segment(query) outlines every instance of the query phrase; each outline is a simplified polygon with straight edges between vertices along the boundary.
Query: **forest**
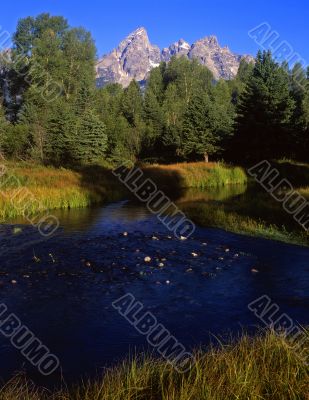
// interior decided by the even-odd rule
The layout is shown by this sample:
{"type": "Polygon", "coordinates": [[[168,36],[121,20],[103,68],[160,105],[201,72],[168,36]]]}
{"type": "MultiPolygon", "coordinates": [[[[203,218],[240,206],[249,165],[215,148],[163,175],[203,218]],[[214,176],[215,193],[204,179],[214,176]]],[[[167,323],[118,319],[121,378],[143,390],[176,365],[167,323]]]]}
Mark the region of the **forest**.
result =
{"type": "Polygon", "coordinates": [[[259,52],[254,63],[249,64],[242,60],[236,79],[215,81],[210,70],[194,61],[174,57],[168,64],[162,63],[151,71],[147,81],[143,86],[133,80],[126,89],[118,84],[109,84],[102,88],[96,88],[95,74],[96,48],[91,34],[83,28],[71,28],[63,17],[42,15],[20,19],[12,39],[13,47],[1,53],[0,66],[1,87],[0,130],[0,147],[2,155],[7,159],[30,160],[47,165],[68,166],[102,162],[150,162],[170,163],[175,161],[224,160],[242,164],[256,160],[286,158],[306,160],[309,146],[309,71],[305,71],[299,63],[293,66],[277,63],[270,52],[259,52]]]}

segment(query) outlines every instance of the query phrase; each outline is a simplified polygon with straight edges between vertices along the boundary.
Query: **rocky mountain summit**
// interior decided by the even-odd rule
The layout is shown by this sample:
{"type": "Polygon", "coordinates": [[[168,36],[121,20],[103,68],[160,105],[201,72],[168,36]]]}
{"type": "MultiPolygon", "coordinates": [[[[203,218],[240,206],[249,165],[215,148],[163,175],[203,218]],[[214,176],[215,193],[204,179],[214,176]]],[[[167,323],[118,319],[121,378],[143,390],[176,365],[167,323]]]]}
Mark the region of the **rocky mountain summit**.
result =
{"type": "Polygon", "coordinates": [[[169,62],[173,56],[179,57],[184,56],[191,60],[196,59],[211,70],[215,78],[231,79],[236,76],[240,62],[244,58],[249,62],[255,60],[250,56],[243,56],[235,54],[227,47],[220,47],[217,38],[213,36],[206,37],[197,41],[191,45],[183,39],[181,39],[160,51],[159,47],[150,43],[146,29],[142,27],[136,30],[120,43],[118,47],[108,54],[99,59],[96,65],[96,70],[97,86],[101,87],[108,83],[119,83],[126,87],[133,79],[140,81],[146,81],[148,76],[152,68],[159,66],[161,61],[169,62]]]}

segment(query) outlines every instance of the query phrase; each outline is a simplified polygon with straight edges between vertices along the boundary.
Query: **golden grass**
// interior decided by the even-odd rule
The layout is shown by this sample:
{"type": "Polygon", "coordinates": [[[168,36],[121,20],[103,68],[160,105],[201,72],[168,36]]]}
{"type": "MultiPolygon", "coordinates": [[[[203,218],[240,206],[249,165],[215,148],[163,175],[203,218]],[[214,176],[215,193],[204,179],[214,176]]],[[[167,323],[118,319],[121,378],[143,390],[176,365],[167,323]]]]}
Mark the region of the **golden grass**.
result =
{"type": "Polygon", "coordinates": [[[30,215],[58,208],[71,208],[86,207],[107,200],[114,195],[116,188],[111,172],[98,166],[96,172],[74,171],[61,168],[46,167],[34,164],[10,162],[6,164],[7,173],[0,180],[0,222],[10,218],[14,218],[25,213],[30,215]]]}
{"type": "Polygon", "coordinates": [[[183,374],[178,373],[170,364],[165,361],[148,356],[137,358],[127,361],[115,368],[107,370],[103,378],[92,381],[84,382],[71,390],[65,389],[56,393],[52,393],[32,387],[19,377],[14,379],[4,386],[0,392],[0,400],[70,400],[245,400],[309,400],[309,390],[308,367],[305,362],[309,352],[308,333],[303,332],[307,338],[302,345],[301,349],[294,348],[294,342],[284,334],[279,335],[271,330],[252,338],[244,334],[239,341],[211,348],[206,351],[199,350],[195,354],[195,363],[191,370],[183,374]]]}
{"type": "Polygon", "coordinates": [[[247,182],[247,176],[243,168],[239,167],[231,166],[220,163],[214,163],[197,162],[193,163],[183,163],[168,165],[162,165],[146,166],[143,170],[153,178],[155,182],[170,181],[170,184],[177,183],[178,187],[186,188],[190,188],[194,187],[199,188],[222,186],[234,184],[243,184],[247,182]]]}
{"type": "MultiPolygon", "coordinates": [[[[71,208],[86,207],[101,202],[114,199],[125,187],[112,175],[110,166],[106,168],[99,166],[93,166],[75,171],[63,168],[59,169],[23,162],[5,162],[8,173],[0,178],[0,222],[26,213],[31,215],[37,213],[58,208],[71,208]]],[[[187,164],[177,164],[166,166],[153,166],[144,168],[146,175],[150,175],[159,186],[178,189],[184,187],[196,187],[219,186],[246,181],[246,176],[242,168],[225,166],[215,163],[189,163],[187,164]]]]}
{"type": "Polygon", "coordinates": [[[309,202],[309,186],[301,188],[298,190],[301,195],[304,196],[309,202]]]}

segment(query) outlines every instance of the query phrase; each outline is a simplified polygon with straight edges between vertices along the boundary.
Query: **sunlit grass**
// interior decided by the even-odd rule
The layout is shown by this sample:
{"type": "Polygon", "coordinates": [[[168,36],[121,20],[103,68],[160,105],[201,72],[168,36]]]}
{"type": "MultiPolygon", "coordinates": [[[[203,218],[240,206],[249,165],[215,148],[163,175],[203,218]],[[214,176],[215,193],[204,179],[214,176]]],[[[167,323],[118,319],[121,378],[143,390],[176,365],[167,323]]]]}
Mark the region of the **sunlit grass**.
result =
{"type": "Polygon", "coordinates": [[[10,381],[0,392],[0,399],[5,400],[45,400],[50,399],[69,400],[308,400],[309,387],[308,372],[308,367],[305,362],[309,349],[307,332],[307,338],[299,349],[294,346],[295,342],[284,334],[279,335],[271,331],[259,335],[254,338],[244,335],[239,341],[210,348],[206,351],[199,350],[195,354],[195,363],[189,372],[180,375],[167,361],[147,356],[131,359],[112,369],[107,370],[102,379],[82,383],[71,390],[67,389],[54,393],[39,390],[28,385],[20,378],[10,381]]]}
{"type": "Polygon", "coordinates": [[[0,178],[0,222],[24,214],[31,215],[58,208],[73,208],[86,207],[109,199],[115,190],[115,182],[110,178],[111,174],[110,171],[100,168],[92,175],[88,173],[86,179],[82,170],[77,172],[63,168],[59,169],[26,163],[16,163],[10,162],[6,163],[7,173],[0,178]]]}
{"type": "MultiPolygon", "coordinates": [[[[0,178],[0,222],[21,215],[25,212],[29,215],[58,208],[74,208],[85,207],[114,198],[115,192],[125,188],[111,173],[111,166],[108,167],[93,166],[89,174],[89,170],[85,178],[84,170],[76,171],[63,168],[59,169],[23,162],[16,163],[12,162],[6,162],[7,173],[0,178]]],[[[143,170],[152,177],[155,182],[166,184],[169,188],[192,187],[209,187],[226,185],[234,183],[242,183],[246,181],[246,176],[243,170],[237,167],[229,167],[215,163],[186,163],[167,166],[159,166],[147,167],[143,170]]]]}
{"type": "Polygon", "coordinates": [[[190,188],[194,187],[199,188],[214,187],[235,184],[243,184],[247,182],[247,176],[243,168],[239,167],[226,165],[222,163],[214,163],[196,162],[194,163],[183,163],[168,165],[158,165],[147,167],[146,166],[145,171],[150,173],[152,178],[156,181],[165,176],[172,182],[173,178],[177,181],[180,186],[186,188],[190,188]]]}
{"type": "Polygon", "coordinates": [[[220,228],[229,231],[246,235],[266,238],[279,241],[301,245],[309,246],[309,234],[300,227],[297,229],[289,230],[283,225],[279,226],[266,220],[265,218],[257,218],[239,213],[236,211],[227,210],[223,204],[201,203],[196,203],[191,205],[189,204],[182,206],[183,211],[195,222],[199,225],[220,228]]]}

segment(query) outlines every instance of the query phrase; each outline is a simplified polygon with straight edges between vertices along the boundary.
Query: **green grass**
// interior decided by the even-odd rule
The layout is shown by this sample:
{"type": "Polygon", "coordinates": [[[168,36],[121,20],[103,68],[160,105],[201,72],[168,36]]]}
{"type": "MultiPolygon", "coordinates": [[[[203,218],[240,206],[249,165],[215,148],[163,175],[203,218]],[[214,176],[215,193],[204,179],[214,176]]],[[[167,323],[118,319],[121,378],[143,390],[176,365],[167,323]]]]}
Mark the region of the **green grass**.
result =
{"type": "Polygon", "coordinates": [[[309,246],[309,234],[300,227],[299,229],[289,230],[283,225],[279,226],[262,218],[255,218],[235,211],[227,210],[225,204],[199,203],[192,203],[194,204],[182,206],[182,210],[186,213],[187,216],[199,225],[219,228],[236,233],[257,237],[261,237],[269,239],[281,241],[287,243],[309,246]]]}
{"type": "Polygon", "coordinates": [[[7,173],[0,178],[0,222],[22,215],[24,210],[31,215],[38,214],[47,210],[66,208],[74,208],[85,207],[119,197],[121,188],[120,184],[114,178],[110,170],[102,167],[86,167],[77,171],[73,171],[68,169],[58,169],[50,167],[46,167],[30,163],[15,163],[6,163],[7,173]]]}
{"type": "MultiPolygon", "coordinates": [[[[146,177],[151,178],[164,193],[174,199],[183,197],[183,188],[208,189],[205,199],[199,198],[195,199],[187,194],[186,199],[180,205],[187,215],[197,223],[206,226],[218,227],[238,233],[269,238],[286,242],[305,245],[309,244],[309,235],[300,227],[296,223],[293,218],[285,213],[279,203],[274,202],[269,194],[262,190],[262,195],[240,196],[246,187],[247,177],[244,169],[219,163],[207,163],[199,162],[167,165],[155,165],[142,167],[146,177]],[[219,191],[222,196],[212,199],[210,193],[213,189],[219,191]],[[232,187],[235,196],[228,199],[232,187]]],[[[30,163],[21,163],[7,162],[6,166],[10,175],[17,178],[8,181],[6,176],[0,178],[1,189],[0,196],[0,223],[23,214],[23,208],[29,214],[36,215],[47,210],[86,207],[107,201],[119,200],[128,197],[124,187],[113,175],[111,171],[112,166],[88,166],[75,171],[67,169],[59,169],[37,165],[30,163]]],[[[298,163],[286,160],[282,160],[273,165],[280,170],[281,176],[290,179],[295,188],[309,200],[309,164],[298,163]]]]}
{"type": "MultiPolygon", "coordinates": [[[[22,215],[24,208],[30,216],[47,210],[86,207],[106,201],[111,201],[125,195],[124,187],[113,175],[111,171],[112,167],[92,166],[81,168],[75,171],[63,168],[59,169],[23,162],[16,163],[7,161],[6,166],[8,173],[0,178],[0,222],[22,215]]],[[[203,163],[191,163],[187,164],[178,164],[167,166],[144,167],[145,174],[150,177],[161,187],[175,190],[185,187],[207,187],[227,185],[234,183],[242,183],[246,181],[246,176],[243,170],[237,167],[229,167],[214,163],[207,164],[203,163]]]]}
{"type": "Polygon", "coordinates": [[[235,184],[243,184],[247,182],[247,176],[245,171],[243,168],[235,166],[231,166],[221,163],[211,163],[197,162],[195,163],[183,163],[168,165],[157,165],[145,167],[144,170],[157,184],[165,186],[172,185],[177,186],[179,188],[199,188],[216,187],[235,184]]]}
{"type": "Polygon", "coordinates": [[[84,382],[72,389],[65,389],[52,393],[36,388],[25,382],[22,378],[18,377],[7,383],[0,391],[1,400],[119,400],[309,400],[309,388],[308,367],[305,363],[303,356],[309,354],[308,332],[303,334],[308,338],[303,344],[300,352],[293,347],[294,342],[284,334],[278,335],[270,330],[253,338],[244,335],[236,342],[210,348],[206,351],[199,350],[195,354],[195,364],[188,373],[180,374],[169,364],[165,361],[148,356],[127,361],[112,369],[108,369],[103,377],[94,381],[84,382]]]}

